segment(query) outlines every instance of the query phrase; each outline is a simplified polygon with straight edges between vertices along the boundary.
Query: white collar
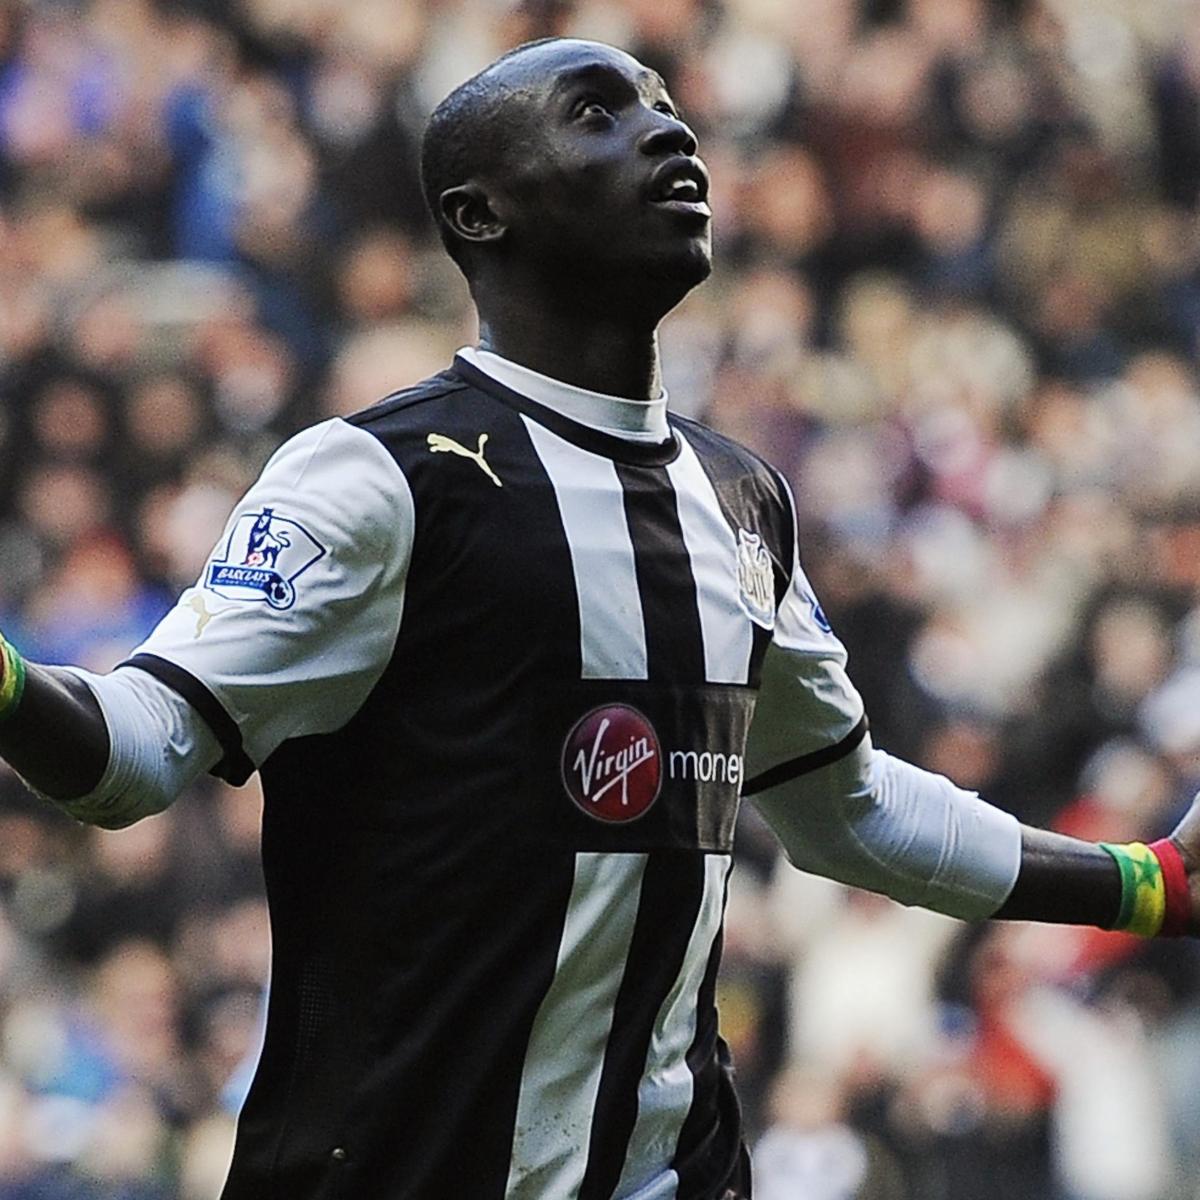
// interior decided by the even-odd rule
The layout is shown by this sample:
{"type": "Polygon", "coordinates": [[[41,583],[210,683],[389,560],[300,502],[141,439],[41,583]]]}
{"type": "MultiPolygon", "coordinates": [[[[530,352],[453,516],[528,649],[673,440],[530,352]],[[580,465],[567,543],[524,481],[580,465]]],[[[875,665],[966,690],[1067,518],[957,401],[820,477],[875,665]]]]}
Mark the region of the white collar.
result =
{"type": "Polygon", "coordinates": [[[665,389],[658,399],[646,401],[618,397],[577,387],[545,375],[484,349],[464,346],[458,353],[468,362],[498,382],[577,423],[610,435],[637,442],[662,443],[671,436],[666,414],[668,398],[665,389]]]}

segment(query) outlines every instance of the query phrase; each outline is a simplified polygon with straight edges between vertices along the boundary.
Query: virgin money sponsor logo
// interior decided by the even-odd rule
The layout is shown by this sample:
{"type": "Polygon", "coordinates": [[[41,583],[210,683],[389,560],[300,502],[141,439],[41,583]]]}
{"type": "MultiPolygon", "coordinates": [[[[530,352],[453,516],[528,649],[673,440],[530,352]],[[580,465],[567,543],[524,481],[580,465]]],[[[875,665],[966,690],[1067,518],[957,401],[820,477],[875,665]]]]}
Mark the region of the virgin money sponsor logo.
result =
{"type": "Polygon", "coordinates": [[[671,750],[669,754],[669,778],[704,783],[728,784],[739,787],[743,781],[744,771],[744,760],[741,754],[688,750],[671,750]]]}
{"type": "Polygon", "coordinates": [[[566,790],[575,804],[592,817],[610,823],[623,823],[635,820],[646,813],[658,797],[662,783],[663,761],[660,743],[653,727],[644,715],[630,706],[615,704],[594,709],[578,721],[565,740],[562,757],[562,777],[566,790]]]}

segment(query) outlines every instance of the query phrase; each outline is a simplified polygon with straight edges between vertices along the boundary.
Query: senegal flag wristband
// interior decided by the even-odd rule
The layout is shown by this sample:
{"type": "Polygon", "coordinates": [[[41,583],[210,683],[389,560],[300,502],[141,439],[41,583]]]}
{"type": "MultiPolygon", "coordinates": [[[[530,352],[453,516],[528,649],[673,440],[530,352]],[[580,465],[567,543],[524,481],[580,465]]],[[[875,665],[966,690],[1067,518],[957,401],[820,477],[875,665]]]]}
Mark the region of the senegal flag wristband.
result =
{"type": "Polygon", "coordinates": [[[1100,843],[1101,847],[1116,860],[1121,875],[1122,889],[1119,913],[1112,928],[1144,937],[1178,936],[1187,932],[1190,910],[1186,870],[1178,851],[1170,840],[1164,839],[1150,846],[1137,842],[1119,845],[1100,843]]]}
{"type": "Polygon", "coordinates": [[[1191,932],[1191,899],[1186,867],[1178,849],[1170,839],[1164,838],[1149,844],[1149,848],[1159,860],[1164,879],[1166,908],[1163,925],[1159,932],[1159,936],[1183,936],[1191,932]]]}
{"type": "Polygon", "coordinates": [[[3,672],[0,676],[0,721],[7,719],[19,706],[24,690],[26,679],[26,669],[24,661],[16,650],[0,634],[0,666],[3,672]]]}

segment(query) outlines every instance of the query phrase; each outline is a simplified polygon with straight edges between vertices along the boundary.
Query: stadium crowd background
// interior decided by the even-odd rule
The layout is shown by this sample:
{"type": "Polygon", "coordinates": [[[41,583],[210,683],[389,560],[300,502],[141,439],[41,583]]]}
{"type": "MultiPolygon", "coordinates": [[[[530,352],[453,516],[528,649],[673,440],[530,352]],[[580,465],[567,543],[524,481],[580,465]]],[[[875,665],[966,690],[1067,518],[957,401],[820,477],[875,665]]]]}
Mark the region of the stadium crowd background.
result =
{"type": "MultiPolygon", "coordinates": [[[[1200,12],[1195,0],[353,0],[0,0],[0,626],[31,658],[107,668],[124,655],[196,574],[230,507],[282,436],[437,370],[473,333],[463,286],[435,244],[420,204],[415,152],[423,116],[448,89],[509,44],[549,33],[578,32],[623,44],[664,73],[713,170],[719,267],[668,322],[661,338],[672,401],[754,446],[787,472],[800,500],[805,564],[850,655],[880,745],[950,775],[1031,821],[1110,841],[1164,833],[1200,783],[1200,12]]],[[[1200,959],[1195,946],[1025,925],[969,928],[792,873],[750,814],[731,906],[721,1004],[756,1142],[759,1200],[1193,1200],[1200,1195],[1200,959]]],[[[257,864],[258,795],[205,783],[165,814],[113,835],[61,819],[7,775],[0,780],[0,1200],[214,1200],[257,1026],[269,946],[257,864]]]]}

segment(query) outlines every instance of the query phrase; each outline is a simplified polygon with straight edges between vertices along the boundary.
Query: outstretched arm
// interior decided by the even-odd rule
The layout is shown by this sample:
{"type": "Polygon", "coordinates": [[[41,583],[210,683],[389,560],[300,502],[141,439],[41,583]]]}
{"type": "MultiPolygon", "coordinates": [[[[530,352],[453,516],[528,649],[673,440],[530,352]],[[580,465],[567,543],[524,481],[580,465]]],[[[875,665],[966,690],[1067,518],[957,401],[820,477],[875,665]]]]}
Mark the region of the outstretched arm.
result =
{"type": "Polygon", "coordinates": [[[233,514],[203,573],[127,662],[106,676],[71,668],[27,666],[0,641],[0,753],[35,790],[83,822],[116,829],[163,809],[206,770],[238,785],[286,739],[337,730],[354,714],[390,660],[399,624],[413,523],[412,497],[396,462],[373,435],[335,419],[304,431],[279,449],[233,514]]]}
{"type": "Polygon", "coordinates": [[[1200,932],[1200,799],[1169,838],[1149,846],[1093,844],[1025,825],[950,781],[871,748],[862,702],[845,672],[846,653],[824,616],[796,554],[762,667],[758,705],[748,740],[744,794],[754,800],[797,867],[964,919],[995,918],[1092,925],[1150,935],[1200,932]]]}
{"type": "MultiPolygon", "coordinates": [[[[751,796],[779,838],[791,862],[802,869],[964,919],[995,918],[1092,925],[1149,935],[1190,933],[1200,928],[1199,875],[1200,810],[1193,809],[1170,838],[1149,846],[1094,844],[1027,826],[946,779],[872,748],[868,734],[831,762],[828,755],[810,754],[762,769],[762,751],[780,742],[771,732],[794,723],[777,706],[783,694],[790,694],[789,712],[815,699],[807,675],[793,673],[794,662],[775,651],[770,654],[764,679],[766,707],[756,715],[745,795],[751,796]]],[[[825,681],[844,677],[837,661],[825,664],[825,681]]]]}

